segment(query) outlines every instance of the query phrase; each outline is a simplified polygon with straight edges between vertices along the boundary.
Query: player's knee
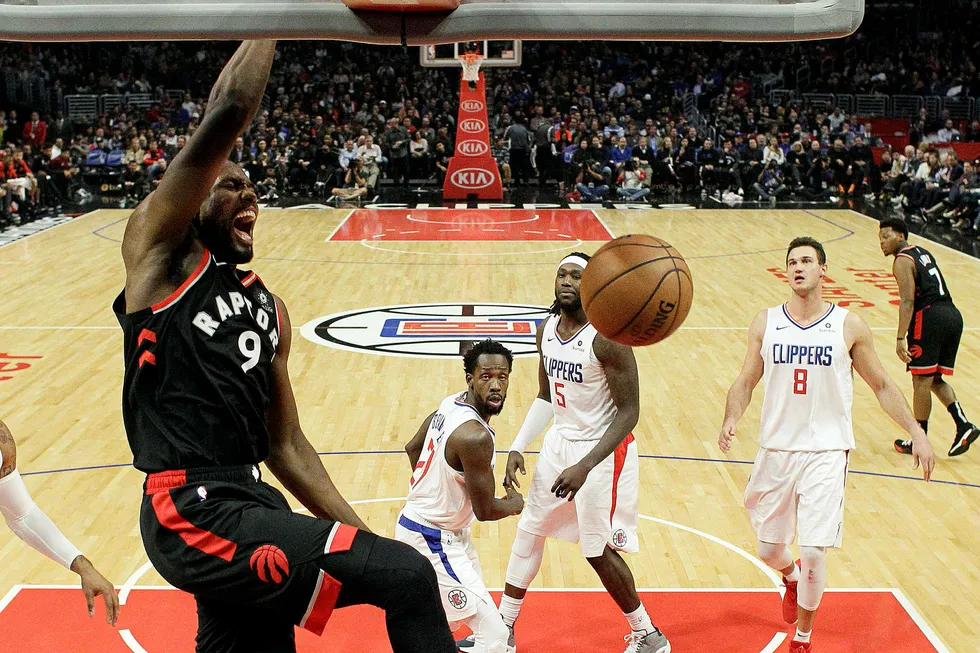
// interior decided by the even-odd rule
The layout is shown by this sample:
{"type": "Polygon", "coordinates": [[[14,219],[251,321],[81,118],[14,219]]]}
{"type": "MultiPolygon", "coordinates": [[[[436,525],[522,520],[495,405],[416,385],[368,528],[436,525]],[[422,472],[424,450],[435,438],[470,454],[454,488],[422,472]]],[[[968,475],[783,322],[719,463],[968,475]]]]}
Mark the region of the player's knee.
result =
{"type": "Polygon", "coordinates": [[[391,540],[382,540],[386,547],[382,552],[385,566],[384,585],[386,603],[390,604],[401,602],[408,605],[439,602],[438,583],[434,569],[424,556],[409,545],[391,540]]]}
{"type": "Polygon", "coordinates": [[[508,565],[505,579],[507,584],[521,588],[527,588],[533,580],[540,568],[543,557],[545,538],[528,532],[518,527],[516,536],[512,548],[511,555],[508,565]]]}
{"type": "Polygon", "coordinates": [[[783,569],[792,563],[792,556],[788,552],[788,548],[784,543],[777,544],[759,541],[757,543],[757,554],[760,559],[773,569],[783,569]]]}
{"type": "Polygon", "coordinates": [[[816,571],[820,569],[825,565],[826,555],[826,547],[813,547],[805,546],[801,548],[801,566],[805,574],[809,571],[816,571]]]}

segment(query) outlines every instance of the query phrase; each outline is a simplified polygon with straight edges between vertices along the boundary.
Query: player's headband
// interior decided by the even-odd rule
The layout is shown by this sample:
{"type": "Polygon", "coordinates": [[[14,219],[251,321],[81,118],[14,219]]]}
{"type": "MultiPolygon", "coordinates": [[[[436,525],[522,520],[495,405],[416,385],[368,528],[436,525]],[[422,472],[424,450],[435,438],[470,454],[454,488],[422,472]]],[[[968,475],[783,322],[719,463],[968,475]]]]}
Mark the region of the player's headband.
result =
{"type": "Polygon", "coordinates": [[[573,254],[567,256],[561,260],[558,267],[560,268],[564,265],[569,263],[573,264],[585,269],[588,263],[588,261],[580,255],[573,254]]]}

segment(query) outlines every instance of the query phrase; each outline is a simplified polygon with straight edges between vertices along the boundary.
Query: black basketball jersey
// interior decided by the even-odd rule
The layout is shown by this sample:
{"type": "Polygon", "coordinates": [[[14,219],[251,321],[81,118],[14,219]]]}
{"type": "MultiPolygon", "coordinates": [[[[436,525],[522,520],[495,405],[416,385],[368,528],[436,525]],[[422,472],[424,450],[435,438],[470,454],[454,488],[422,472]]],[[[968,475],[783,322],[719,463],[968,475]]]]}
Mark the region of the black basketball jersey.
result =
{"type": "Polygon", "coordinates": [[[948,302],[952,301],[944,278],[932,254],[920,246],[908,246],[897,254],[911,259],[915,265],[915,290],[914,309],[917,311],[940,302],[948,302]]]}
{"type": "Polygon", "coordinates": [[[270,400],[272,365],[280,338],[280,315],[273,296],[256,275],[216,261],[206,248],[196,269],[168,298],[145,309],[126,315],[124,291],[112,304],[124,334],[125,376],[123,390],[123,419],[134,458],[134,466],[145,472],[260,463],[269,453],[269,437],[265,413],[270,400]]]}

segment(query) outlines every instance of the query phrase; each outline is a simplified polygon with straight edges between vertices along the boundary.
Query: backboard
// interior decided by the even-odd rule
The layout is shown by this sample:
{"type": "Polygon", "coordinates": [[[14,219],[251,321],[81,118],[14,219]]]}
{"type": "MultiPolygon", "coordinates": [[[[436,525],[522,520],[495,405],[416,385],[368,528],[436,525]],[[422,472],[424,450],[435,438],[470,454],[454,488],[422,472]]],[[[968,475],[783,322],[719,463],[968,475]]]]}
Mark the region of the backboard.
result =
{"type": "Polygon", "coordinates": [[[491,40],[456,42],[447,44],[428,45],[420,47],[420,64],[425,67],[456,67],[460,65],[459,59],[471,44],[478,46],[476,51],[484,57],[481,63],[481,67],[520,67],[522,60],[522,53],[521,40],[491,40]]]}
{"type": "Polygon", "coordinates": [[[449,44],[471,40],[689,40],[712,41],[782,41],[840,37],[856,31],[864,15],[864,0],[472,0],[38,0],[0,0],[0,39],[25,41],[134,40],[189,40],[259,38],[322,39],[397,45],[449,44]]]}

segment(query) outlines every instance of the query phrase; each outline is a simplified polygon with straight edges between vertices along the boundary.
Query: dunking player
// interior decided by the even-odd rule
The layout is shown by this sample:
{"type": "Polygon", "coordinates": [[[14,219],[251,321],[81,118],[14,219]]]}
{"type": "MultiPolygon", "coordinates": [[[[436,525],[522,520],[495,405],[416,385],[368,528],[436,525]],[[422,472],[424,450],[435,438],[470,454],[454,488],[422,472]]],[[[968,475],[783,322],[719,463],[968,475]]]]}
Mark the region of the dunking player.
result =
{"type": "Polygon", "coordinates": [[[764,562],[784,575],[783,619],[789,624],[798,623],[796,634],[789,647],[791,653],[811,652],[810,637],[815,616],[826,584],[826,549],[842,545],[844,492],[849,451],[855,448],[851,419],[853,368],[870,385],[884,411],[910,434],[916,468],[921,463],[925,480],[930,478],[935,462],[932,449],[894,381],[889,378],[874,350],[871,330],[859,316],[822,300],[822,282],[827,270],[825,248],[813,238],[801,237],[790,242],[785,262],[792,292],[788,303],[759,312],[750,325],[748,351],[741,371],[729,391],[718,447],[729,452],[737,423],[750,402],[753,390],[761,378],[766,380],[760,425],[759,450],[745,494],[745,505],[758,538],[758,555],[764,562]],[[801,552],[800,569],[788,549],[798,529],[801,552]]]}
{"type": "MultiPolygon", "coordinates": [[[[956,425],[956,433],[949,451],[950,456],[963,455],[980,435],[980,430],[967,419],[951,385],[942,379],[944,375],[952,375],[963,326],[962,316],[954,304],[943,276],[932,254],[922,247],[909,245],[907,226],[902,218],[890,218],[879,224],[879,241],[882,252],[887,256],[894,256],[893,273],[899,286],[900,300],[896,353],[912,373],[913,389],[913,412],[924,432],[928,433],[928,422],[932,407],[931,394],[935,394],[950,413],[956,425]]],[[[894,442],[896,451],[911,454],[911,441],[901,439],[894,442]]]]}
{"type": "Polygon", "coordinates": [[[435,570],[446,615],[452,624],[463,622],[473,631],[472,650],[478,653],[513,653],[514,647],[508,645],[509,633],[483,581],[479,560],[470,538],[469,526],[475,518],[481,521],[496,521],[521,512],[524,502],[517,490],[508,485],[505,498],[496,498],[494,476],[495,435],[489,424],[491,417],[502,411],[506,397],[513,358],[511,352],[498,342],[485,340],[473,346],[463,358],[468,391],[448,396],[424,421],[406,449],[413,470],[408,498],[396,525],[396,539],[411,545],[427,557],[435,570]]]}
{"type": "Polygon", "coordinates": [[[638,375],[632,349],[607,340],[588,322],[579,295],[580,279],[590,257],[576,252],[560,260],[555,280],[553,312],[538,328],[539,391],[509,452],[505,483],[519,486],[517,472],[525,473],[523,451],[554,417],[554,424],[544,437],[541,454],[531,480],[526,507],[520,519],[507,570],[505,591],[499,607],[505,623],[513,629],[527,590],[541,566],[545,537],[556,537],[579,543],[583,554],[626,617],[631,627],[626,653],[670,653],[669,641],[652,623],[637,595],[632,573],[618,551],[635,552],[640,549],[636,531],[638,516],[638,459],[632,431],[639,417],[638,375]]]}
{"type": "Polygon", "coordinates": [[[107,622],[115,625],[120,610],[118,598],[112,585],[64,535],[33,501],[17,469],[16,462],[16,442],[6,425],[0,420],[0,511],[6,523],[16,536],[33,548],[52,560],[64,566],[79,575],[90,617],[94,614],[95,597],[102,596],[105,604],[107,622]]]}
{"type": "Polygon", "coordinates": [[[212,91],[202,124],[169,168],[157,190],[146,198],[130,217],[122,247],[127,284],[113,306],[124,333],[123,416],[136,467],[147,474],[140,518],[143,543],[150,559],[165,580],[196,597],[198,612],[197,652],[292,652],[296,625],[321,634],[332,608],[366,602],[385,609],[389,637],[394,653],[451,653],[456,650],[439,600],[436,576],[426,559],[406,545],[372,535],[336,489],[301,428],[287,370],[292,328],[283,302],[268,291],[256,274],[236,269],[251,260],[257,198],[252,184],[237,165],[227,161],[232,145],[258,109],[274,58],[275,42],[244,42],[225,66],[212,91]],[[283,494],[261,480],[258,465],[261,461],[316,518],[292,513],[283,494]]]}

